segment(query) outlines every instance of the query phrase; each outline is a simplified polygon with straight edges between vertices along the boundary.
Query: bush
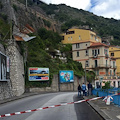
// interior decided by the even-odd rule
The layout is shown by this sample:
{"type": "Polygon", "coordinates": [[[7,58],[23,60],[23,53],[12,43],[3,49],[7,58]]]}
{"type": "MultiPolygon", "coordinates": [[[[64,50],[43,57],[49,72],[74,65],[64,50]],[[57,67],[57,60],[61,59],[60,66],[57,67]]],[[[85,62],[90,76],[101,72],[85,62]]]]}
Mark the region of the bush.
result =
{"type": "Polygon", "coordinates": [[[104,89],[110,89],[111,88],[110,85],[110,81],[104,82],[106,81],[102,82],[106,84],[101,88],[104,89]]]}
{"type": "Polygon", "coordinates": [[[13,9],[17,12],[18,9],[16,5],[14,3],[13,5],[13,9]]]}

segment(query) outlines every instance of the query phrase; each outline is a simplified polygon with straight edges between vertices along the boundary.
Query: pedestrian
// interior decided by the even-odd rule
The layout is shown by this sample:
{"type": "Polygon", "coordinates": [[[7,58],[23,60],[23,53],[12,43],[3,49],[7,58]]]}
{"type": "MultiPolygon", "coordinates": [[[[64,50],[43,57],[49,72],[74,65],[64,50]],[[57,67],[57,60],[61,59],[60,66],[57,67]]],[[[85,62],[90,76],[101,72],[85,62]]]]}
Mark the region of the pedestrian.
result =
{"type": "Polygon", "coordinates": [[[83,82],[82,86],[83,96],[86,96],[86,86],[83,82]]]}
{"type": "Polygon", "coordinates": [[[81,87],[79,83],[78,90],[78,96],[81,96],[81,87]]]}
{"type": "Polygon", "coordinates": [[[88,86],[88,95],[92,95],[92,84],[89,82],[87,86],[88,86]]]}

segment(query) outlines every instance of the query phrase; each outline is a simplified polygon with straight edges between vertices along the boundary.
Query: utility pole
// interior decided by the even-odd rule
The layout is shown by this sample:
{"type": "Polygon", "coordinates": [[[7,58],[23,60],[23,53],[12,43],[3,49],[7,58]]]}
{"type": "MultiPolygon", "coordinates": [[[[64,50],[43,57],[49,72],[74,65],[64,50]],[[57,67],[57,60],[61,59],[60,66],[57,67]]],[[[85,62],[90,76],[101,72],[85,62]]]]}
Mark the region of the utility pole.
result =
{"type": "Polygon", "coordinates": [[[27,8],[27,0],[26,1],[26,10],[27,8]]]}
{"type": "Polygon", "coordinates": [[[86,61],[85,63],[85,85],[87,80],[86,77],[86,61]]]}

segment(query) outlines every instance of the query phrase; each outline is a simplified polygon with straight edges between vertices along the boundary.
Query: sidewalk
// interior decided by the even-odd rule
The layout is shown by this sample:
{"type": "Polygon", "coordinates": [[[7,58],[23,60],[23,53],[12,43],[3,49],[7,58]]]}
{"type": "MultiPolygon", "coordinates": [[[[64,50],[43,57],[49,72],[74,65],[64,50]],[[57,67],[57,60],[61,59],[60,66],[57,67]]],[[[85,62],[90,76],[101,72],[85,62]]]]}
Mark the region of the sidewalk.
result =
{"type": "MultiPolygon", "coordinates": [[[[105,105],[107,104],[103,101],[101,100],[103,99],[97,99],[99,100],[88,101],[89,105],[97,112],[106,120],[120,120],[120,106],[115,105],[112,103],[109,105],[105,105]]],[[[96,97],[97,96],[84,96],[84,99],[88,99],[96,97]]]]}

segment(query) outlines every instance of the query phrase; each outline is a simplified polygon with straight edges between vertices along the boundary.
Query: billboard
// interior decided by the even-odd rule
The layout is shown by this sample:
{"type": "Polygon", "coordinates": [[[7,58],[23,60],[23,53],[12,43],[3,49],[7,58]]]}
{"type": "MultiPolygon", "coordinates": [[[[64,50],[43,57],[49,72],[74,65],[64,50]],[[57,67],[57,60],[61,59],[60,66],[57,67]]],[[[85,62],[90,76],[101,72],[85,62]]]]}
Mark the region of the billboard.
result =
{"type": "Polygon", "coordinates": [[[29,75],[28,74],[29,80],[30,81],[44,81],[49,80],[49,68],[42,68],[34,67],[30,67],[28,71],[29,75]]]}
{"type": "Polygon", "coordinates": [[[60,72],[59,70],[59,75],[60,83],[74,82],[74,75],[73,71],[61,70],[60,72]]]}
{"type": "Polygon", "coordinates": [[[0,51],[0,81],[6,81],[10,79],[10,61],[9,57],[8,57],[2,53],[0,51]]]}

